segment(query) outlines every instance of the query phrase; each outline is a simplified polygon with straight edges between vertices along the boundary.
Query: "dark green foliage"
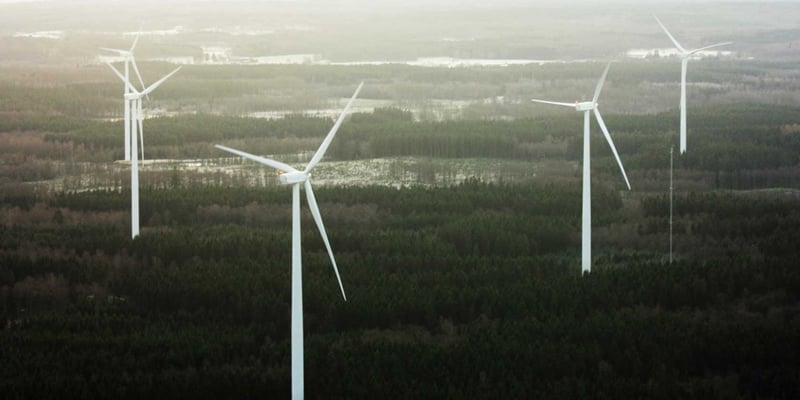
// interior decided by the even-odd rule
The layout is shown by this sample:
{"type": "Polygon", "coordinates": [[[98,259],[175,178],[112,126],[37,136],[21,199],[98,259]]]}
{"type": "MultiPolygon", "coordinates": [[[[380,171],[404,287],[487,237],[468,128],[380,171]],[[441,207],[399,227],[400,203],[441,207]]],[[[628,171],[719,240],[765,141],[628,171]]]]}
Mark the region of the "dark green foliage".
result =
{"type": "MultiPolygon", "coordinates": [[[[676,199],[676,215],[694,230],[677,236],[700,244],[672,266],[664,264],[640,241],[626,241],[625,236],[598,239],[594,272],[581,278],[578,267],[580,194],[576,185],[497,185],[472,181],[449,188],[320,187],[317,192],[349,299],[342,301],[319,236],[304,209],[303,229],[306,342],[306,390],[309,398],[796,398],[800,393],[798,373],[800,274],[795,262],[800,229],[796,199],[761,195],[693,194],[676,199]],[[724,257],[703,249],[725,239],[756,243],[724,257]]],[[[289,396],[289,195],[285,189],[207,188],[142,191],[143,234],[131,242],[126,223],[95,218],[93,223],[70,223],[73,213],[128,216],[126,192],[98,191],[33,198],[21,210],[62,210],[50,220],[0,228],[0,279],[3,328],[0,332],[0,388],[7,398],[134,398],[153,397],[240,398],[289,396]]],[[[595,187],[596,237],[612,233],[626,211],[618,192],[595,187]]],[[[646,222],[662,218],[666,210],[663,197],[638,201],[646,222]]],[[[660,240],[658,228],[640,239],[660,240]]]]}
{"type": "Polygon", "coordinates": [[[80,129],[83,129],[94,124],[90,121],[74,118],[62,116],[45,116],[27,113],[19,114],[5,114],[0,117],[0,132],[23,131],[58,132],[68,132],[80,129]]]}
{"type": "MultiPolygon", "coordinates": [[[[322,241],[306,210],[302,213],[306,340],[306,387],[309,398],[396,399],[629,399],[800,399],[800,197],[790,190],[698,192],[706,189],[800,188],[800,110],[797,105],[797,60],[703,59],[690,66],[689,153],[676,158],[675,263],[666,264],[669,203],[665,193],[669,146],[677,142],[679,65],[671,59],[616,62],[600,102],[635,191],[622,193],[618,168],[596,124],[592,123],[594,266],[592,274],[579,274],[581,117],[571,110],[538,109],[528,99],[564,93],[589,94],[603,65],[596,61],[501,67],[431,68],[394,64],[375,66],[299,65],[189,65],[155,93],[145,107],[178,116],[149,118],[144,127],[148,158],[202,158],[197,170],[143,168],[141,197],[142,235],[131,241],[126,164],[110,162],[122,157],[121,84],[105,66],[85,63],[96,55],[97,36],[85,32],[120,29],[113,20],[75,31],[58,40],[0,37],[0,42],[0,238],[0,398],[285,398],[289,396],[290,196],[285,187],[243,188],[249,169],[237,170],[235,179],[201,169],[240,162],[212,147],[218,142],[259,154],[289,156],[314,150],[333,122],[329,119],[296,115],[273,120],[239,117],[262,111],[291,112],[335,108],[364,79],[363,104],[397,105],[351,116],[333,143],[325,161],[409,157],[436,182],[436,168],[460,157],[512,161],[535,171],[512,184],[471,181],[449,187],[318,187],[317,194],[349,298],[342,302],[322,241]]],[[[468,58],[601,58],[645,42],[669,42],[648,17],[639,22],[645,39],[606,29],[579,47],[569,34],[554,42],[535,33],[583,17],[606,18],[592,9],[561,18],[538,7],[415,14],[410,28],[394,29],[391,11],[366,23],[360,13],[346,23],[329,24],[320,8],[317,33],[280,28],[267,39],[238,34],[233,54],[287,54],[322,48],[327,59],[411,59],[425,53],[468,58]],[[470,40],[441,40],[460,30],[444,14],[456,15],[479,34],[470,40]],[[531,11],[547,20],[541,27],[530,21],[531,11]]],[[[793,5],[784,2],[785,20],[762,14],[758,24],[743,24],[732,37],[716,38],[715,19],[693,11],[709,43],[734,39],[736,52],[764,59],[790,57],[798,30],[773,30],[791,23],[793,5]]],[[[172,37],[142,38],[142,59],[165,54],[195,55],[218,34],[191,28],[172,37]]],[[[86,20],[86,13],[63,13],[49,3],[20,20],[7,12],[5,30],[12,33],[31,21],[86,20]]],[[[173,68],[163,61],[141,63],[147,83],[173,68]]],[[[221,18],[217,11],[198,4],[196,26],[221,18]]],[[[103,36],[104,46],[128,46],[130,38],[103,36]]],[[[639,13],[626,5],[610,9],[614,19],[639,13]]],[[[738,12],[765,11],[761,4],[738,12]]],[[[515,173],[503,170],[499,182],[515,173]]]]}
{"type": "MultiPolygon", "coordinates": [[[[573,113],[515,120],[415,121],[411,113],[390,107],[352,116],[331,147],[329,159],[419,156],[444,159],[477,157],[557,162],[558,176],[543,166],[533,182],[488,184],[474,179],[450,187],[318,187],[317,194],[349,299],[342,301],[322,242],[307,211],[302,211],[306,341],[306,388],[309,398],[655,398],[800,398],[800,271],[797,267],[800,220],[798,196],[789,190],[697,193],[679,189],[674,200],[676,263],[665,264],[669,226],[665,179],[669,145],[676,141],[677,113],[605,116],[636,191],[621,193],[617,165],[593,125],[593,273],[580,276],[580,186],[572,166],[582,157],[581,119],[573,113]]],[[[0,390],[6,398],[248,398],[289,396],[290,195],[285,187],[243,188],[234,180],[180,181],[177,170],[144,174],[141,195],[142,236],[129,240],[129,190],[110,189],[50,194],[25,182],[93,171],[64,158],[102,160],[120,146],[120,123],[9,113],[0,117],[4,149],[0,181],[0,390]]],[[[699,191],[714,184],[693,181],[713,176],[719,188],[798,187],[798,108],[728,104],[690,108],[690,153],[675,158],[678,181],[699,191]]],[[[269,153],[294,153],[315,148],[331,126],[328,119],[300,116],[271,120],[200,114],[147,120],[146,137],[154,156],[220,157],[212,143],[254,143],[269,153]]],[[[346,97],[352,89],[351,69],[222,67],[213,71],[189,67],[181,92],[194,80],[222,79],[209,90],[220,93],[256,90],[242,85],[226,89],[225,75],[264,80],[276,73],[329,83],[332,96],[346,97]]],[[[465,86],[441,86],[455,94],[479,78],[501,86],[509,74],[523,80],[529,69],[446,70],[386,66],[395,73],[422,82],[463,82],[465,86]]],[[[72,108],[62,102],[43,105],[44,92],[33,92],[24,101],[47,108],[72,108]]],[[[595,65],[574,64],[565,72],[581,78],[594,74],[595,65]]],[[[671,81],[674,70],[658,64],[656,80],[671,81]]],[[[537,79],[556,79],[563,71],[537,70],[537,79]]],[[[370,98],[392,98],[392,92],[377,86],[370,98]]],[[[503,94],[483,86],[472,88],[482,96],[503,94]]],[[[637,68],[621,72],[646,81],[637,68]]],[[[704,73],[704,81],[717,82],[720,76],[704,73]]],[[[127,186],[114,175],[110,187],[127,186]]]]}

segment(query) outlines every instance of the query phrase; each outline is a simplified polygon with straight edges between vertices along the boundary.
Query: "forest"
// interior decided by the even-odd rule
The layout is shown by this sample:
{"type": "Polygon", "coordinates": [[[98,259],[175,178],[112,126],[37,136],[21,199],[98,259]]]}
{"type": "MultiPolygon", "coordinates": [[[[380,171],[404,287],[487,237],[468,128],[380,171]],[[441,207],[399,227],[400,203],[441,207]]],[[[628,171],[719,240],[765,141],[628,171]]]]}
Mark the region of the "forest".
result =
{"type": "MultiPolygon", "coordinates": [[[[215,149],[218,143],[302,166],[333,124],[327,112],[336,110],[362,79],[365,92],[313,176],[315,191],[347,295],[343,301],[322,240],[306,207],[302,209],[306,396],[321,399],[497,399],[501,398],[796,399],[800,397],[800,125],[797,62],[709,58],[693,64],[689,100],[689,152],[676,156],[670,172],[670,147],[677,143],[679,65],[667,59],[614,63],[602,101],[603,112],[632,184],[629,192],[597,125],[592,125],[593,270],[581,274],[581,116],[530,104],[531,96],[571,101],[589,94],[604,64],[596,62],[448,69],[393,64],[374,66],[187,66],[148,100],[144,129],[145,160],[140,167],[142,235],[130,239],[130,165],[123,161],[121,87],[103,65],[21,67],[0,63],[0,391],[6,399],[55,398],[287,398],[290,390],[290,193],[274,172],[215,149]],[[674,199],[669,197],[670,173],[674,172],[674,199]]],[[[141,69],[148,79],[173,68],[162,62],[144,62],[141,69]]],[[[0,38],[22,48],[23,39],[0,38]]]]}
{"type": "MultiPolygon", "coordinates": [[[[342,301],[320,238],[304,208],[303,231],[306,340],[306,388],[309,398],[795,398],[799,396],[800,271],[796,266],[800,219],[796,169],[798,109],[740,106],[699,108],[693,132],[697,149],[678,160],[674,216],[675,262],[668,263],[668,154],[650,156],[645,150],[669,145],[676,114],[607,117],[634,184],[645,190],[623,191],[610,156],[597,140],[593,196],[595,264],[591,274],[579,274],[580,186],[578,173],[487,182],[475,177],[447,185],[325,185],[316,190],[349,300],[342,301]],[[784,189],[759,190],[756,177],[784,171],[784,189]],[[711,177],[722,174],[717,191],[713,179],[690,185],[695,177],[711,177]]],[[[273,180],[254,186],[226,175],[216,180],[188,181],[177,172],[144,174],[141,210],[144,231],[134,241],[129,238],[129,194],[123,171],[118,186],[64,191],[24,182],[40,180],[21,173],[26,165],[49,162],[55,175],[86,164],[106,164],[92,158],[119,152],[111,124],[62,117],[51,119],[5,118],[4,178],[0,212],[0,281],[4,327],[0,332],[0,389],[10,398],[163,397],[233,398],[289,396],[289,333],[290,193],[273,180]],[[77,160],[72,167],[57,167],[67,148],[77,160]]],[[[341,160],[402,155],[456,160],[464,156],[529,159],[551,158],[566,166],[578,164],[578,122],[571,115],[512,121],[415,122],[406,111],[388,109],[353,115],[332,150],[330,158],[341,160]]],[[[299,116],[269,121],[199,115],[148,120],[153,152],[179,146],[174,137],[199,146],[258,137],[262,147],[289,138],[298,149],[324,134],[329,121],[299,116]]]]}
{"type": "MultiPolygon", "coordinates": [[[[800,228],[797,195],[689,194],[676,198],[676,261],[666,263],[666,197],[648,196],[628,207],[617,190],[598,186],[593,201],[596,218],[595,269],[582,277],[578,267],[580,195],[577,184],[489,184],[470,180],[457,186],[436,188],[324,187],[317,191],[349,299],[342,301],[323,246],[308,214],[303,219],[307,394],[314,398],[498,398],[502,397],[797,398],[800,271],[795,267],[800,228]]],[[[6,198],[0,230],[3,329],[0,338],[2,389],[9,398],[162,397],[236,398],[289,396],[289,196],[285,188],[195,187],[142,192],[143,234],[131,242],[127,225],[127,197],[123,190],[6,198]]]]}

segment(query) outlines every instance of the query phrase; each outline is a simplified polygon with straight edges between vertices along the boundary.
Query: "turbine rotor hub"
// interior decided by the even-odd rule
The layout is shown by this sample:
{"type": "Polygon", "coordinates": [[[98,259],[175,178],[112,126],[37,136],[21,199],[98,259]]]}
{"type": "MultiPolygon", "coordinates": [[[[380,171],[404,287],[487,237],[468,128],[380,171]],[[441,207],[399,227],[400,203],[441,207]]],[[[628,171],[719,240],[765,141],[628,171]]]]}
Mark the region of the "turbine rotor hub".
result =
{"type": "Polygon", "coordinates": [[[303,183],[308,180],[309,176],[307,173],[300,171],[296,171],[294,172],[289,172],[281,174],[279,178],[280,182],[285,185],[290,185],[294,184],[303,183]]]}
{"type": "Polygon", "coordinates": [[[597,103],[593,102],[579,102],[581,103],[576,103],[575,107],[577,111],[589,111],[593,110],[597,107],[597,103]]]}

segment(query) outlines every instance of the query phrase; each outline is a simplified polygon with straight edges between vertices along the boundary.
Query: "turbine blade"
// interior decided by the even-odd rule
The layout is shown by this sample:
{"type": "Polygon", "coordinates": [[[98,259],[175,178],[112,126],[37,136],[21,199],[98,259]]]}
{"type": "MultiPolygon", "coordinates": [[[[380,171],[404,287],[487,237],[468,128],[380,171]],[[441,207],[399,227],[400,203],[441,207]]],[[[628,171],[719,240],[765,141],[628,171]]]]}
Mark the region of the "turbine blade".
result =
{"type": "Polygon", "coordinates": [[[654,17],[663,30],[671,40],[678,49],[683,53],[687,53],[687,52],[678,42],[667,29],[657,16],[654,15],[654,17]]]}
{"type": "Polygon", "coordinates": [[[134,70],[140,82],[142,89],[143,90],[147,89],[144,83],[135,60],[132,56],[131,58],[131,62],[134,70]]]}
{"type": "Polygon", "coordinates": [[[608,143],[619,166],[629,191],[631,188],[628,178],[618,154],[612,139],[608,130],[600,113],[596,107],[594,113],[600,126],[603,133],[608,143]]]}
{"type": "Polygon", "coordinates": [[[307,199],[313,218],[319,230],[332,263],[333,268],[343,296],[344,300],[347,301],[346,296],[338,269],[326,232],[321,216],[316,199],[314,195],[310,180],[305,180],[305,187],[307,199]]]}
{"type": "Polygon", "coordinates": [[[611,62],[609,62],[606,67],[599,81],[594,94],[593,99],[593,103],[597,103],[597,101],[600,95],[609,70],[611,65],[611,62]]]}
{"type": "Polygon", "coordinates": [[[146,95],[150,93],[156,89],[165,81],[181,69],[180,65],[179,67],[174,70],[167,75],[162,78],[161,79],[145,89],[141,94],[146,95]]]}
{"type": "Polygon", "coordinates": [[[128,51],[124,50],[110,48],[102,47],[98,47],[99,50],[116,53],[121,56],[126,56],[124,55],[128,54],[128,51]]]}
{"type": "Polygon", "coordinates": [[[132,53],[134,50],[136,46],[139,39],[140,32],[137,32],[136,36],[135,37],[131,47],[129,51],[130,52],[132,53]]]}
{"type": "Polygon", "coordinates": [[[257,162],[274,168],[280,171],[287,172],[297,172],[296,169],[284,163],[274,160],[254,155],[244,152],[220,145],[214,145],[219,149],[223,150],[257,162]]]}
{"type": "Polygon", "coordinates": [[[575,108],[576,104],[575,103],[557,102],[547,101],[543,100],[531,99],[532,102],[554,105],[563,106],[574,108],[575,108]]]}
{"type": "Polygon", "coordinates": [[[718,43],[713,45],[707,46],[693,50],[688,53],[689,55],[693,55],[699,52],[712,48],[727,45],[733,44],[733,42],[721,42],[723,43],[718,43]]]}
{"type": "Polygon", "coordinates": [[[144,154],[143,135],[143,126],[141,100],[141,98],[137,100],[137,105],[136,118],[138,122],[139,134],[140,140],[141,156],[143,162],[145,158],[144,154]]]}
{"type": "Polygon", "coordinates": [[[131,91],[138,94],[139,92],[135,90],[128,80],[126,80],[124,76],[111,64],[110,63],[106,63],[107,66],[118,76],[131,91]]]}
{"type": "Polygon", "coordinates": [[[362,81],[359,85],[343,111],[323,141],[319,148],[306,167],[305,172],[308,173],[318,164],[324,155],[333,139],[340,126],[341,126],[348,112],[365,83],[362,81]]]}

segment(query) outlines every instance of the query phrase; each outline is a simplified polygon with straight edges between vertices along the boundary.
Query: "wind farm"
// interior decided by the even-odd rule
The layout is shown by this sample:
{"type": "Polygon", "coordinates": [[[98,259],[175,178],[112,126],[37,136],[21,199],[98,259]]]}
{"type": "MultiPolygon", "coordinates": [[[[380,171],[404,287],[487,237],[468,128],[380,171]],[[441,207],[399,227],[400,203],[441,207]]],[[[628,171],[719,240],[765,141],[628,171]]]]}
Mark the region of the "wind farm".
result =
{"type": "MultiPolygon", "coordinates": [[[[132,67],[143,90],[145,89],[145,85],[140,73],[134,57],[134,50],[140,37],[137,34],[129,50],[116,49],[101,47],[100,50],[110,53],[114,53],[123,59],[124,67],[124,77],[123,75],[124,87],[123,96],[125,97],[132,93],[132,86],[130,82],[130,68],[132,67]]],[[[126,116],[124,135],[125,157],[125,161],[131,161],[131,125],[129,117],[132,111],[127,108],[131,105],[126,100],[125,105],[125,118],[126,116]]]]}
{"type": "Polygon", "coordinates": [[[142,98],[145,97],[156,89],[170,77],[180,70],[180,66],[162,78],[140,92],[133,88],[129,80],[110,64],[108,66],[124,83],[126,87],[125,102],[125,136],[131,141],[125,146],[127,151],[132,152],[125,158],[131,160],[131,176],[130,180],[131,184],[131,237],[134,238],[138,236],[140,232],[139,203],[139,154],[144,160],[144,142],[142,116],[142,98]],[[139,143],[141,146],[141,153],[139,153],[139,143]],[[139,140],[137,144],[137,131],[139,140]]]}
{"type": "Polygon", "coordinates": [[[69,3],[46,1],[0,3],[0,389],[6,398],[309,398],[355,399],[798,398],[798,357],[794,349],[800,294],[796,262],[800,237],[800,70],[797,66],[795,5],[782,2],[579,1],[575,2],[383,2],[379,8],[362,0],[343,2],[150,2],[102,4],[94,0],[69,3]],[[130,30],[133,21],[146,21],[147,29],[130,30]]]}

